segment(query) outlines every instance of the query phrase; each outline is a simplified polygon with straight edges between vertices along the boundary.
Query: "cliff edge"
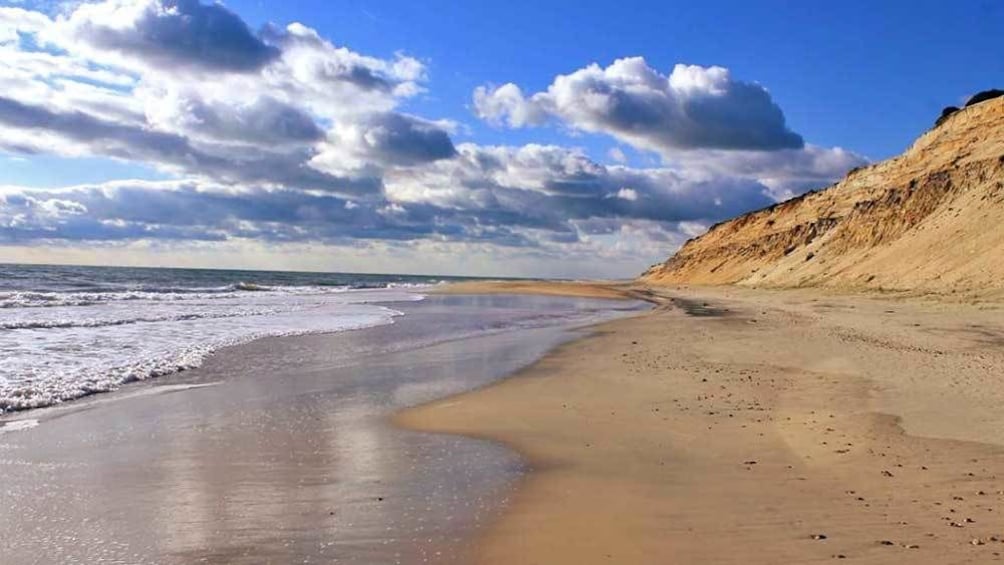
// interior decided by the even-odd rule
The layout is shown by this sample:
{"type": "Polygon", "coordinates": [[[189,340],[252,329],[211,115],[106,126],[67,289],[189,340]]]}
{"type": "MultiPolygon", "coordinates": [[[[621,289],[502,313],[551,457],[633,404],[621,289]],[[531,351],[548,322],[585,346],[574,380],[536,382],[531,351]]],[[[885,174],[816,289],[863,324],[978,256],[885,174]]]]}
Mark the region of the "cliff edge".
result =
{"type": "Polygon", "coordinates": [[[920,290],[939,292],[1004,289],[1004,96],[976,102],[942,117],[937,126],[920,137],[903,155],[851,171],[843,180],[829,187],[716,225],[703,235],[689,241],[664,264],[655,265],[640,277],[648,284],[732,284],[773,287],[827,286],[854,289],[920,290]]]}

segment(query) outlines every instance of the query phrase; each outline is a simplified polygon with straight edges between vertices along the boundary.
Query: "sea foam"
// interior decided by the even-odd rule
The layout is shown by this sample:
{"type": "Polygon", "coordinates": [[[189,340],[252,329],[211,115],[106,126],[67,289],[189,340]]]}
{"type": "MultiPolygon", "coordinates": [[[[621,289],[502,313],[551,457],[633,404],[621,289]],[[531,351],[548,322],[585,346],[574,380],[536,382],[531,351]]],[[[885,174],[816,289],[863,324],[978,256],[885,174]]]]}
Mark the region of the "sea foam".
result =
{"type": "Polygon", "coordinates": [[[345,331],[390,323],[401,313],[383,304],[421,299],[420,288],[361,290],[332,286],[272,287],[239,282],[232,285],[204,288],[166,288],[95,292],[0,292],[0,413],[42,407],[96,393],[114,390],[125,383],[156,377],[199,366],[208,355],[222,347],[244,343],[262,337],[345,331]]]}

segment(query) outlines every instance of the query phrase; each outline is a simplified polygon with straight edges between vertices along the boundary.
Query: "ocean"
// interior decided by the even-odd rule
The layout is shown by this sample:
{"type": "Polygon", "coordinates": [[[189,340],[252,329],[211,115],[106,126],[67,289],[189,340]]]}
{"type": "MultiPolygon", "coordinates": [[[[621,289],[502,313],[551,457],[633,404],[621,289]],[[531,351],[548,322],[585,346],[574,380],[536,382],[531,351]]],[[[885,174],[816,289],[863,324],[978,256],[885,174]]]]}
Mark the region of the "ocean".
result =
{"type": "Polygon", "coordinates": [[[217,349],[263,337],[338,332],[391,323],[401,313],[393,305],[422,299],[421,289],[462,277],[184,269],[22,265],[0,265],[0,413],[44,407],[100,392],[112,391],[124,384],[195,368],[217,349]]]}

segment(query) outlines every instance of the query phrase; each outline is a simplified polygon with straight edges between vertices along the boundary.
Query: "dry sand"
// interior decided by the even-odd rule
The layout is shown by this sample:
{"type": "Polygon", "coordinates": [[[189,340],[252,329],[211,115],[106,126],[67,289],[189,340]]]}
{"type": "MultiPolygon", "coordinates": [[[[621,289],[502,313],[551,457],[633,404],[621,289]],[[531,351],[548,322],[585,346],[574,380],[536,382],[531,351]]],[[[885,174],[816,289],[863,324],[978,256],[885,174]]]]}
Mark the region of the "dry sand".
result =
{"type": "MultiPolygon", "coordinates": [[[[562,347],[513,378],[487,388],[404,412],[397,420],[407,427],[487,438],[507,444],[525,456],[533,467],[504,516],[474,545],[478,562],[495,564],[676,563],[808,563],[842,558],[865,563],[986,563],[999,559],[1004,547],[1004,389],[1004,311],[995,304],[951,304],[889,298],[833,296],[801,291],[762,291],[728,288],[658,290],[664,303],[651,313],[598,326],[593,336],[562,347]]],[[[626,284],[604,292],[628,293],[626,284]]]]}

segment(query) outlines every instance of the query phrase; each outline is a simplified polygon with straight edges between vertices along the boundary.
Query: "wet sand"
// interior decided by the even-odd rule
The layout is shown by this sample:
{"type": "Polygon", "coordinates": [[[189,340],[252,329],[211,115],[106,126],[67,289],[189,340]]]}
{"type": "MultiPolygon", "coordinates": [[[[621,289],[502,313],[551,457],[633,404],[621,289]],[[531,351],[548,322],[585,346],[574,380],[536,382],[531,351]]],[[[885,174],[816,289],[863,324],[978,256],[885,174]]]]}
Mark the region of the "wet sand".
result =
{"type": "Polygon", "coordinates": [[[477,281],[453,283],[438,288],[435,292],[439,294],[458,294],[462,295],[477,294],[485,295],[498,294],[575,297],[594,298],[625,299],[647,299],[648,292],[628,281],[549,281],[519,280],[517,281],[477,281]]]}
{"type": "Polygon", "coordinates": [[[434,296],[422,302],[389,305],[406,313],[392,325],[338,334],[266,339],[220,351],[200,369],[143,383],[54,409],[13,414],[0,429],[0,563],[21,565],[79,563],[179,564],[198,563],[406,563],[466,561],[467,542],[503,508],[525,467],[518,455],[496,443],[406,431],[388,424],[388,416],[399,409],[481,386],[527,365],[554,346],[580,335],[571,329],[599,317],[632,314],[633,303],[530,296],[434,296]]]}
{"type": "Polygon", "coordinates": [[[602,324],[594,335],[561,347],[514,377],[490,387],[403,412],[397,422],[414,429],[453,433],[503,442],[523,455],[532,467],[499,520],[482,534],[468,563],[530,563],[811,563],[845,559],[861,563],[988,563],[1000,559],[1004,549],[1004,370],[1004,310],[999,303],[951,303],[926,299],[827,295],[808,291],[771,292],[729,288],[677,288],[657,291],[665,303],[648,315],[602,324]]]}

